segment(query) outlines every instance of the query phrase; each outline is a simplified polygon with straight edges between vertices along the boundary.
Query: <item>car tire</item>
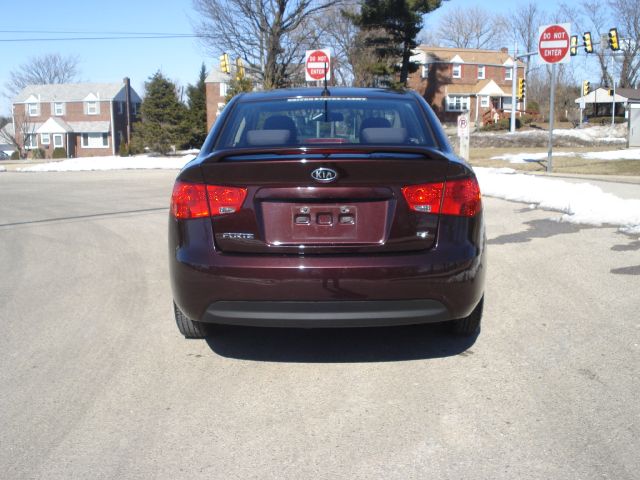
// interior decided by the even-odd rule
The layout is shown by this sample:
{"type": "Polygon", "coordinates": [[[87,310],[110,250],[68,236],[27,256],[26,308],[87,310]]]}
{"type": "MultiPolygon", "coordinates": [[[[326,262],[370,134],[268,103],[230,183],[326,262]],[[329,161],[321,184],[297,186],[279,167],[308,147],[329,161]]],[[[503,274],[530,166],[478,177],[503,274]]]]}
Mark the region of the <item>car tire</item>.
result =
{"type": "Polygon", "coordinates": [[[477,334],[480,330],[480,328],[483,311],[484,295],[470,315],[466,317],[452,321],[451,324],[452,332],[457,335],[464,336],[471,336],[477,334]]]}
{"type": "Polygon", "coordinates": [[[190,319],[180,310],[174,302],[174,312],[177,326],[180,332],[185,338],[196,339],[202,339],[206,337],[208,332],[205,324],[190,319]]]}

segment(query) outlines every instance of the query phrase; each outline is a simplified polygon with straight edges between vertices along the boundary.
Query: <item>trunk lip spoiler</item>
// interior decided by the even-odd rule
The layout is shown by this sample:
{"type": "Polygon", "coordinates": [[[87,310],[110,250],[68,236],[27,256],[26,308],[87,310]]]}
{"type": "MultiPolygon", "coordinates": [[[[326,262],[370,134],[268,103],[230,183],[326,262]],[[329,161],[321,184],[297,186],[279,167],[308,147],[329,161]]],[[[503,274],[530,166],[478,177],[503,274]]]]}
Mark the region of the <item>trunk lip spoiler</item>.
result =
{"type": "Polygon", "coordinates": [[[325,160],[333,160],[343,155],[351,157],[355,155],[388,154],[412,154],[435,160],[451,160],[449,155],[441,150],[431,147],[407,146],[399,146],[353,145],[355,146],[341,146],[330,148],[323,146],[299,147],[240,148],[224,149],[211,152],[201,157],[201,164],[221,162],[230,157],[267,156],[277,157],[282,156],[289,160],[299,158],[304,158],[311,155],[324,155],[325,160]]]}

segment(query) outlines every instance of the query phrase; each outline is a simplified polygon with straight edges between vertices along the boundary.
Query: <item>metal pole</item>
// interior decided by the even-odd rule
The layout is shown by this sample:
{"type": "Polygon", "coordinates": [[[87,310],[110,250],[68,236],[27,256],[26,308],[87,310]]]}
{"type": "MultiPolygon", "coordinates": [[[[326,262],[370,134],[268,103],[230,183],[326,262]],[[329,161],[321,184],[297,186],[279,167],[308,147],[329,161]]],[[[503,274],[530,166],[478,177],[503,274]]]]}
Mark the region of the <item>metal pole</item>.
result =
{"type": "Polygon", "coordinates": [[[615,93],[616,90],[615,85],[615,79],[613,75],[613,65],[614,61],[613,54],[611,56],[611,76],[613,89],[612,104],[612,115],[611,126],[613,127],[615,124],[615,93]]]}
{"type": "Polygon", "coordinates": [[[552,161],[553,139],[554,115],[555,87],[556,89],[556,69],[557,65],[554,63],[552,66],[552,77],[551,81],[550,102],[549,130],[548,156],[547,159],[547,173],[552,173],[552,161]]]}
{"type": "Polygon", "coordinates": [[[512,103],[510,125],[510,132],[514,133],[516,129],[516,120],[515,116],[516,112],[516,96],[517,74],[517,42],[515,42],[514,49],[513,67],[512,78],[512,97],[511,101],[512,103]]]}

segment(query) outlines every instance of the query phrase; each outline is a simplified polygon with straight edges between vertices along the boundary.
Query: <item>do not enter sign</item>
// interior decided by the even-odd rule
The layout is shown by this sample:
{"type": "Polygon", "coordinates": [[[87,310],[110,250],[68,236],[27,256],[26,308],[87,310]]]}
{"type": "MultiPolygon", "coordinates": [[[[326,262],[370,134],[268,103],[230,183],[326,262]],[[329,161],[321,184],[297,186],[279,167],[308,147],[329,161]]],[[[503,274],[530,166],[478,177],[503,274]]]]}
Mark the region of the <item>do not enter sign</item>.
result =
{"type": "Polygon", "coordinates": [[[330,80],[331,76],[330,59],[330,49],[319,49],[317,50],[307,50],[305,57],[305,75],[306,81],[313,81],[324,80],[326,70],[326,79],[330,80]]]}
{"type": "Polygon", "coordinates": [[[569,52],[570,42],[570,24],[557,24],[553,25],[541,26],[539,29],[538,52],[542,62],[552,64],[569,62],[570,58],[569,52]]]}

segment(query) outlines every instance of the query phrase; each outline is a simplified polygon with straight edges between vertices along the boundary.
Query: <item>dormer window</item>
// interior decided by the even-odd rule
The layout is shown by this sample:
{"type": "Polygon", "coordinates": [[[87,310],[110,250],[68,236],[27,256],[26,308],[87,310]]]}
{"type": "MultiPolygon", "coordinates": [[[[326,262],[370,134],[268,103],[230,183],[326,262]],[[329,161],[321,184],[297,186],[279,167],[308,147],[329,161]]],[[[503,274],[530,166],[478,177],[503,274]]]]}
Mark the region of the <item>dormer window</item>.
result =
{"type": "Polygon", "coordinates": [[[64,115],[64,103],[62,102],[54,102],[53,105],[53,114],[56,116],[60,116],[64,115]]]}
{"type": "Polygon", "coordinates": [[[86,103],[85,101],[86,109],[86,114],[89,115],[97,115],[99,112],[98,102],[96,101],[87,101],[86,103]]]}
{"type": "Polygon", "coordinates": [[[27,103],[27,111],[29,116],[39,116],[40,114],[40,105],[41,104],[33,102],[35,103],[27,103]]]}

